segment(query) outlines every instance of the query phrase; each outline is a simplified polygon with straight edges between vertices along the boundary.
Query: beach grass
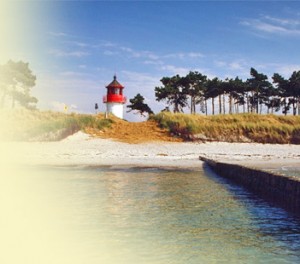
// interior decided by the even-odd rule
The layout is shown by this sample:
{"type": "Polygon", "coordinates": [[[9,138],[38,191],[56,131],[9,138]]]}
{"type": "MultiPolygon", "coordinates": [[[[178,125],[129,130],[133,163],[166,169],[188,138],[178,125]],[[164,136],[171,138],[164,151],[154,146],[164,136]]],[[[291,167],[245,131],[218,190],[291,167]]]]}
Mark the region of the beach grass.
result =
{"type": "MultiPolygon", "coordinates": [[[[178,113],[162,112],[155,115],[151,115],[149,119],[156,122],[162,128],[168,130],[171,136],[181,138],[186,141],[198,141],[249,142],[282,144],[300,144],[300,116],[259,115],[255,114],[214,115],[209,116],[178,113]]],[[[113,123],[125,122],[115,117],[111,116],[106,119],[103,113],[95,114],[61,113],[60,112],[17,109],[13,110],[0,110],[0,137],[9,140],[38,141],[55,141],[60,140],[78,131],[88,132],[91,131],[109,129],[113,123]]]]}
{"type": "Polygon", "coordinates": [[[66,113],[48,111],[44,111],[20,109],[14,110],[0,110],[1,133],[1,137],[9,140],[44,141],[54,141],[62,139],[80,130],[85,131],[85,129],[90,128],[102,129],[110,126],[114,121],[111,119],[105,119],[103,114],[94,115],[88,114],[66,113]]]}
{"type": "Polygon", "coordinates": [[[171,134],[181,137],[187,140],[217,141],[236,142],[248,142],[269,143],[288,144],[286,143],[300,144],[300,116],[289,116],[267,115],[250,114],[218,115],[209,116],[185,114],[181,113],[173,113],[163,112],[150,117],[154,120],[163,128],[168,129],[171,134]]]}

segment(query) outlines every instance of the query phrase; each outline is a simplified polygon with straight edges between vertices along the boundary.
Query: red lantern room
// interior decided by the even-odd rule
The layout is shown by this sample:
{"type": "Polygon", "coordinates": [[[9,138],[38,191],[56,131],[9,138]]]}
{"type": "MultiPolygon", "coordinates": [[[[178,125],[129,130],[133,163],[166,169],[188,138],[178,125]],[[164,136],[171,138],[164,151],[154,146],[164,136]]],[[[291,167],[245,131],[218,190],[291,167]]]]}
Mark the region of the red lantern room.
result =
{"type": "Polygon", "coordinates": [[[107,114],[112,113],[116,116],[123,119],[123,104],[126,103],[126,98],[127,97],[123,96],[123,92],[124,86],[121,85],[117,80],[116,74],[115,76],[114,74],[114,79],[110,84],[106,86],[107,90],[107,95],[103,97],[103,103],[106,103],[106,108],[107,114]]]}

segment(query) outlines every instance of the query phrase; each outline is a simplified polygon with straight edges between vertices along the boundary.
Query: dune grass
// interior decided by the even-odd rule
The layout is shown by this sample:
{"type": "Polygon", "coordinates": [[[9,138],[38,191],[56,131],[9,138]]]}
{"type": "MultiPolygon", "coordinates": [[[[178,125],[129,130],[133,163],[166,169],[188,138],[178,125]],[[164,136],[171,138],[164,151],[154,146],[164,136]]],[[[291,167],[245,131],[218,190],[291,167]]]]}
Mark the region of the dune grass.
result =
{"type": "Polygon", "coordinates": [[[300,116],[286,116],[268,115],[246,114],[224,115],[205,116],[201,115],[179,114],[168,113],[164,112],[150,117],[153,119],[162,127],[168,129],[172,134],[183,138],[186,140],[217,141],[240,142],[277,143],[282,144],[290,143],[295,144],[300,144],[300,116]]]}
{"type": "MultiPolygon", "coordinates": [[[[217,115],[210,116],[183,114],[176,114],[163,112],[156,115],[152,115],[150,119],[156,121],[160,127],[169,130],[170,134],[174,136],[193,141],[214,141],[237,142],[248,142],[289,144],[300,144],[300,116],[259,115],[255,114],[217,115]]],[[[80,130],[85,132],[91,128],[101,130],[105,128],[109,128],[114,122],[119,122],[112,115],[109,119],[105,119],[103,114],[94,115],[73,113],[69,114],[49,111],[31,111],[22,109],[16,110],[0,110],[0,138],[7,140],[38,141],[54,141],[62,139],[80,130]]]]}
{"type": "Polygon", "coordinates": [[[8,140],[50,141],[59,140],[80,130],[85,131],[85,129],[90,128],[102,129],[106,127],[110,127],[112,123],[112,119],[105,119],[103,115],[99,114],[100,115],[77,114],[73,113],[69,114],[49,111],[31,111],[24,109],[20,109],[16,110],[0,110],[1,133],[1,137],[8,140]]]}

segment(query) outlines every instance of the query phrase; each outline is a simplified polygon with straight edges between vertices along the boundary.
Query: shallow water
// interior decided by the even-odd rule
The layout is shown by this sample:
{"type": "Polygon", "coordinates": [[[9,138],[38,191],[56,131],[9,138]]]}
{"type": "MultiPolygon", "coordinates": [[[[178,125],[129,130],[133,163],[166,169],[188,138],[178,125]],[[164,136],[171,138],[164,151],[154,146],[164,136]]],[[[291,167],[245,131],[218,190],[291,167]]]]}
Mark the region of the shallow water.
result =
{"type": "MultiPolygon", "coordinates": [[[[272,206],[241,188],[231,184],[207,170],[200,169],[196,171],[168,169],[146,168],[80,167],[82,168],[48,168],[35,174],[35,179],[43,193],[43,199],[55,201],[60,212],[64,212],[64,217],[57,216],[74,238],[76,248],[81,249],[84,256],[84,263],[230,263],[300,263],[300,220],[281,209],[272,206]]],[[[73,254],[80,253],[75,250],[73,254]]]]}

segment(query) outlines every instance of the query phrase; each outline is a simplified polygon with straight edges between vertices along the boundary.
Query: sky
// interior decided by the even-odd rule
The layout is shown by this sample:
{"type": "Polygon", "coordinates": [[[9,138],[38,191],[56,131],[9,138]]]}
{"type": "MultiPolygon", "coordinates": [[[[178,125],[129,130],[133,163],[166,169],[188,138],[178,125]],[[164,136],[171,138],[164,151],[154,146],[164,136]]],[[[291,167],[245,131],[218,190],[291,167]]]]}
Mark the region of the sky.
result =
{"type": "MultiPolygon", "coordinates": [[[[31,93],[39,99],[37,107],[42,110],[52,110],[63,111],[65,103],[69,107],[69,111],[84,113],[94,113],[94,107],[97,102],[101,111],[105,111],[105,106],[101,101],[106,92],[106,87],[116,74],[119,82],[125,86],[124,93],[128,100],[138,93],[145,97],[145,101],[156,113],[165,108],[166,104],[155,100],[154,88],[161,85],[160,78],[177,75],[184,76],[190,71],[197,71],[211,78],[217,77],[221,79],[239,77],[246,80],[249,76],[251,66],[270,77],[276,72],[288,78],[296,70],[300,70],[300,1],[294,1],[41,1],[2,1],[0,12],[1,21],[0,64],[4,64],[9,60],[29,62],[29,66],[37,77],[37,82],[31,93]]],[[[132,121],[142,120],[132,113],[125,113],[125,119],[132,121]]]]}

